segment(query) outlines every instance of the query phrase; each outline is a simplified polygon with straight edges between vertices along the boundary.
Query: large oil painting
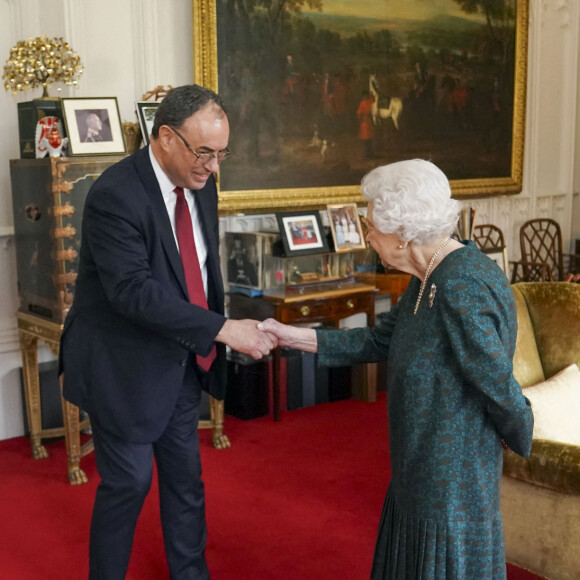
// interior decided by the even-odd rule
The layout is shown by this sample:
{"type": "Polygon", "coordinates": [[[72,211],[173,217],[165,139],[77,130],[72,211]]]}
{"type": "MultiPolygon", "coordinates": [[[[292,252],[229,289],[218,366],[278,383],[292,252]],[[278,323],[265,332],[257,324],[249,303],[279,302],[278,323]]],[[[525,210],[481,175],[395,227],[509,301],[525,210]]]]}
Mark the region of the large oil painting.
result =
{"type": "Polygon", "coordinates": [[[193,0],[195,81],[218,91],[225,101],[231,125],[231,157],[221,166],[219,178],[221,212],[261,211],[361,201],[359,183],[364,174],[378,165],[416,157],[432,160],[449,176],[456,198],[520,192],[522,186],[528,15],[528,0],[257,0],[193,0]]]}

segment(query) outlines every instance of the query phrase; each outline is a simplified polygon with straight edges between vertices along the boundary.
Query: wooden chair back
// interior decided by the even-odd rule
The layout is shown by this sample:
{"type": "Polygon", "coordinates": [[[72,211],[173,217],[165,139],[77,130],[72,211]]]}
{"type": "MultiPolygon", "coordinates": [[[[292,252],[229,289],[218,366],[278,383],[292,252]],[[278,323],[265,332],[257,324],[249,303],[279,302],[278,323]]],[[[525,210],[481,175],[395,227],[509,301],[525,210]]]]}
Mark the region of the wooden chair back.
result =
{"type": "Polygon", "coordinates": [[[482,224],[474,226],[473,231],[473,240],[481,251],[489,255],[497,253],[501,253],[502,257],[502,264],[500,264],[508,277],[508,260],[507,249],[502,230],[497,226],[490,224],[482,224]]]}
{"type": "Polygon", "coordinates": [[[539,281],[538,276],[549,281],[564,281],[564,274],[561,229],[559,223],[550,218],[537,218],[526,221],[520,228],[520,238],[521,260],[524,281],[539,281]],[[538,265],[544,265],[543,273],[539,271],[538,265]]]}

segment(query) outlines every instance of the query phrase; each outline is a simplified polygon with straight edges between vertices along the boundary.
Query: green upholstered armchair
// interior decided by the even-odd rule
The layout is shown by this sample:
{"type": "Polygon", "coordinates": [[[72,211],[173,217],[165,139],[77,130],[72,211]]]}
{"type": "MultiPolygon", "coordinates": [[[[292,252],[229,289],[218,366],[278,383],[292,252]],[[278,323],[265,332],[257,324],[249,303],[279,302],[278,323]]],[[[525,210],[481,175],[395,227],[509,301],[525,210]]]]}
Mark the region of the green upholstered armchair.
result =
{"type": "MultiPolygon", "coordinates": [[[[534,440],[530,457],[523,458],[508,450],[505,454],[501,496],[505,535],[507,561],[527,569],[551,580],[578,580],[580,576],[580,447],[547,440],[534,440]]],[[[523,389],[551,377],[572,363],[580,364],[580,284],[560,282],[530,282],[512,284],[518,311],[518,335],[514,364],[514,374],[523,389]]]]}

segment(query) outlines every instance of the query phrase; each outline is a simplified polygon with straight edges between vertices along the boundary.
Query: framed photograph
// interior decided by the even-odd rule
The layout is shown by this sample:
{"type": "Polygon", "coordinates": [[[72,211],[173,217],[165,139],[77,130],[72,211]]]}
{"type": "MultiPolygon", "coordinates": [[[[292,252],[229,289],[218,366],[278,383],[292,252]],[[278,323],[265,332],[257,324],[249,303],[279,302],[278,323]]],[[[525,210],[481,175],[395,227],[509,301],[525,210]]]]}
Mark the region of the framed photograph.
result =
{"type": "Polygon", "coordinates": [[[153,127],[155,114],[161,102],[153,102],[141,101],[136,103],[136,109],[140,127],[144,144],[149,146],[151,132],[153,127]]]}
{"type": "Polygon", "coordinates": [[[522,187],[525,118],[529,0],[497,0],[493,2],[462,2],[455,0],[410,0],[403,2],[325,0],[321,2],[276,2],[278,8],[266,19],[263,2],[240,3],[235,0],[192,0],[194,20],[194,81],[218,91],[227,105],[231,129],[230,147],[234,155],[220,168],[220,212],[225,213],[316,207],[332,203],[361,202],[360,180],[371,168],[409,158],[425,158],[437,164],[450,179],[455,198],[520,192],[522,187]]]}
{"type": "Polygon", "coordinates": [[[355,202],[345,204],[329,204],[327,207],[329,221],[336,252],[342,252],[354,250],[365,249],[366,245],[362,231],[360,219],[355,202]]]}
{"type": "Polygon", "coordinates": [[[63,115],[69,140],[68,147],[69,155],[73,156],[80,155],[107,155],[124,154],[126,150],[117,100],[115,97],[104,97],[100,98],[62,98],[63,115]]]}
{"type": "Polygon", "coordinates": [[[230,291],[233,287],[260,290],[264,288],[264,259],[266,255],[272,255],[274,242],[279,238],[278,234],[262,232],[225,232],[225,272],[224,279],[230,284],[230,291]]]}
{"type": "Polygon", "coordinates": [[[291,212],[280,212],[276,214],[284,250],[286,256],[295,256],[328,252],[329,250],[321,220],[320,215],[318,211],[293,211],[291,212]]]}

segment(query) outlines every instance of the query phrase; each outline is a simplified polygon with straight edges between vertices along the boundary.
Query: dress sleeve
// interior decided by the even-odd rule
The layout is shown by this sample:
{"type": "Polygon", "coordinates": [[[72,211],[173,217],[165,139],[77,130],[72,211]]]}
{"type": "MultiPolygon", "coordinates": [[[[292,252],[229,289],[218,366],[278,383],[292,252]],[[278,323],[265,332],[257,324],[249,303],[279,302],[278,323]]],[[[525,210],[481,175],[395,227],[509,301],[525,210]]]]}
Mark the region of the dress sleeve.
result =
{"type": "Polygon", "coordinates": [[[511,289],[500,284],[496,288],[486,280],[468,279],[450,284],[446,291],[440,292],[443,324],[450,342],[451,356],[458,366],[457,370],[462,376],[462,382],[475,389],[482,395],[487,413],[503,441],[514,451],[523,456],[529,455],[532,442],[533,416],[530,404],[513,375],[513,359],[517,329],[517,318],[511,289]]]}
{"type": "Polygon", "coordinates": [[[378,316],[375,326],[345,330],[316,330],[317,338],[319,363],[326,366],[346,366],[357,363],[366,362],[377,362],[387,359],[391,337],[399,314],[399,302],[391,310],[378,316]]]}

